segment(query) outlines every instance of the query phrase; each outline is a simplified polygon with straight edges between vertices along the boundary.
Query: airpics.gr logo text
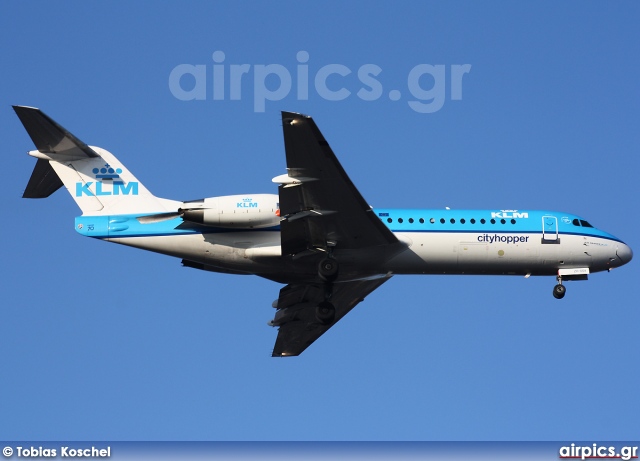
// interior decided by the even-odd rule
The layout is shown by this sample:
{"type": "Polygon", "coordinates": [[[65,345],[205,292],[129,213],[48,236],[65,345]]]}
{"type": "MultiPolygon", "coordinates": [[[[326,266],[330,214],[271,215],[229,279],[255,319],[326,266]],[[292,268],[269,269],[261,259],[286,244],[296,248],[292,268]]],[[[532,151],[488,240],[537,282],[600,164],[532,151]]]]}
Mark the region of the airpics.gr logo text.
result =
{"type": "Polygon", "coordinates": [[[120,179],[121,168],[113,168],[108,164],[101,168],[93,168],[92,172],[98,181],[89,181],[85,183],[81,182],[76,182],[76,187],[75,196],[80,197],[84,195],[89,196],[133,195],[138,195],[138,182],[134,181],[126,183],[120,179]],[[95,184],[94,188],[91,187],[95,184]]]}
{"type": "Polygon", "coordinates": [[[382,67],[373,63],[363,63],[356,69],[340,63],[323,64],[312,60],[308,51],[300,50],[296,55],[296,62],[261,64],[237,63],[227,63],[225,52],[218,50],[212,53],[212,63],[193,64],[187,63],[178,64],[170,72],[168,83],[171,94],[180,101],[240,101],[252,92],[254,113],[265,113],[267,103],[280,101],[288,97],[294,97],[299,101],[306,101],[315,97],[328,101],[341,101],[355,97],[367,102],[388,99],[393,102],[404,100],[413,111],[423,114],[435,113],[444,106],[448,94],[451,101],[462,100],[463,77],[471,72],[472,64],[418,64],[399,75],[397,71],[384,73],[382,67]]]}

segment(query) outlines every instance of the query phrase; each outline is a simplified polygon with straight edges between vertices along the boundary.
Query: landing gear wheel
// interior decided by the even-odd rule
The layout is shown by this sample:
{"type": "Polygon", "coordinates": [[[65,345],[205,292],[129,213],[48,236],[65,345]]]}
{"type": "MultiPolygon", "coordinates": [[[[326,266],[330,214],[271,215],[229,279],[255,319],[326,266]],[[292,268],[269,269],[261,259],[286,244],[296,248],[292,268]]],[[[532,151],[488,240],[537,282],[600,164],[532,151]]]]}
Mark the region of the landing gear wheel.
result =
{"type": "Polygon", "coordinates": [[[322,301],[316,308],[316,317],[319,322],[325,325],[333,323],[335,316],[335,308],[332,303],[326,301],[322,301]]]}
{"type": "Polygon", "coordinates": [[[566,292],[566,288],[564,285],[558,284],[554,287],[553,292],[553,296],[557,299],[561,299],[565,296],[566,292]]]}
{"type": "Polygon", "coordinates": [[[319,264],[318,269],[318,273],[321,279],[328,282],[335,280],[338,274],[338,263],[335,259],[327,258],[322,260],[319,264]]]}

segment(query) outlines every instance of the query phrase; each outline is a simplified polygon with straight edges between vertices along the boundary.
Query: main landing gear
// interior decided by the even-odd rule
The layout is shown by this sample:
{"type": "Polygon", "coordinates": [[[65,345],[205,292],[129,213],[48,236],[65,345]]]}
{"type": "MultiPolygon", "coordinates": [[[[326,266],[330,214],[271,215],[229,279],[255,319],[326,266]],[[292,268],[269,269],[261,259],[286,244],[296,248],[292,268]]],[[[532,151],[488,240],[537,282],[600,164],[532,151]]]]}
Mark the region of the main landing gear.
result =
{"type": "Polygon", "coordinates": [[[333,282],[336,278],[338,274],[338,269],[339,269],[337,260],[330,257],[324,259],[319,263],[318,270],[318,274],[322,280],[329,283],[333,282]]]}
{"type": "Polygon", "coordinates": [[[328,325],[332,323],[335,319],[335,308],[331,302],[327,301],[322,301],[316,308],[316,318],[320,323],[324,325],[328,325]]]}
{"type": "Polygon", "coordinates": [[[562,276],[558,275],[557,278],[558,284],[554,286],[553,290],[553,294],[554,298],[558,299],[562,299],[565,296],[566,292],[566,288],[562,283],[562,276]]]}
{"type": "Polygon", "coordinates": [[[335,319],[335,307],[330,301],[333,289],[333,281],[337,278],[339,266],[337,260],[330,257],[321,260],[318,266],[318,275],[324,282],[325,296],[325,300],[316,306],[316,318],[322,325],[329,325],[333,323],[335,319]]]}

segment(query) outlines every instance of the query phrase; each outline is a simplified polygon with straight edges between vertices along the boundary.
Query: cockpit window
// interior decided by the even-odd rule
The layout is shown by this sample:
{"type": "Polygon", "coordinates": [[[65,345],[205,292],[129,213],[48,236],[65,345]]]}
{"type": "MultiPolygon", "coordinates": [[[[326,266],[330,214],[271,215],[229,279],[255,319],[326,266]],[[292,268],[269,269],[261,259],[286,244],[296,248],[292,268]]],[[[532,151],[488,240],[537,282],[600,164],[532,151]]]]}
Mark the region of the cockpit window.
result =
{"type": "Polygon", "coordinates": [[[579,219],[575,218],[577,219],[573,219],[572,224],[576,226],[580,226],[580,222],[579,219]]]}
{"type": "Polygon", "coordinates": [[[580,220],[581,225],[584,227],[594,228],[593,227],[591,224],[584,220],[580,220]]]}

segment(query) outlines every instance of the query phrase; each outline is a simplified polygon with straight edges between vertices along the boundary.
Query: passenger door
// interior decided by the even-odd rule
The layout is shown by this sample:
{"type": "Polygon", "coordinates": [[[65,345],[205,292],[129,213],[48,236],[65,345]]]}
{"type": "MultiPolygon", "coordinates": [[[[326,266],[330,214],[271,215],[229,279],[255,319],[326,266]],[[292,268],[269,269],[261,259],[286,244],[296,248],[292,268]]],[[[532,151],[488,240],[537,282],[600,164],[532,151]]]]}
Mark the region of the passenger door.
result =
{"type": "Polygon", "coordinates": [[[556,244],[560,243],[558,232],[558,219],[554,216],[546,215],[542,217],[542,228],[543,232],[542,237],[542,244],[556,244]]]}

